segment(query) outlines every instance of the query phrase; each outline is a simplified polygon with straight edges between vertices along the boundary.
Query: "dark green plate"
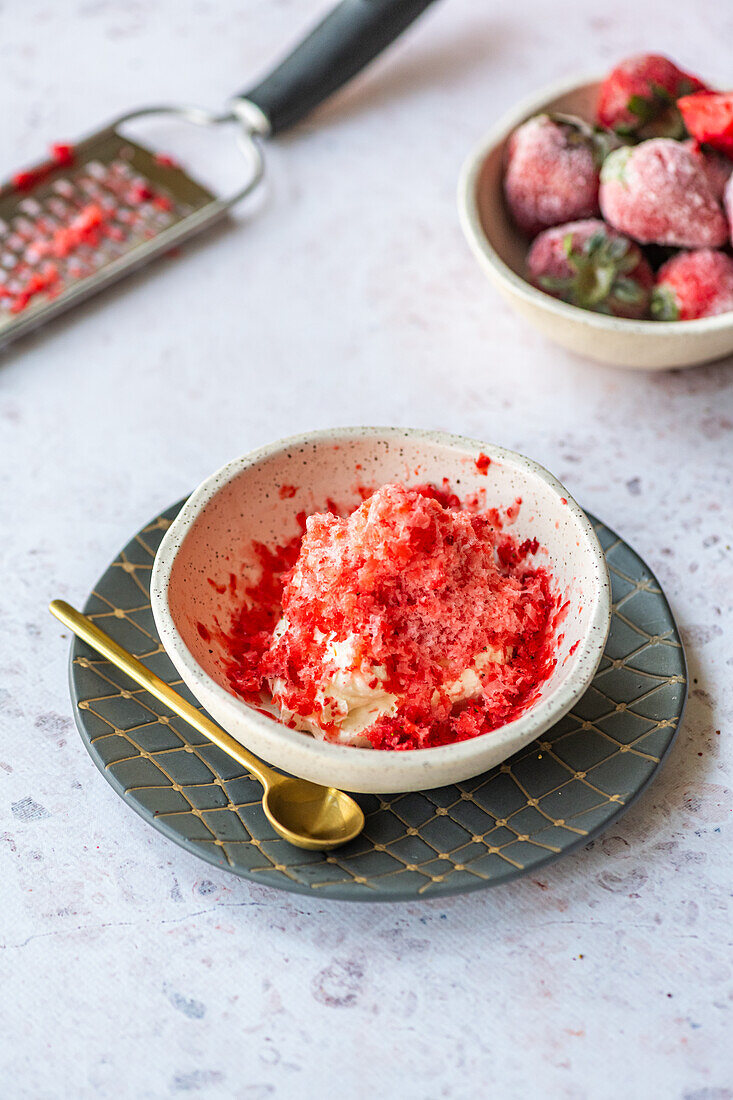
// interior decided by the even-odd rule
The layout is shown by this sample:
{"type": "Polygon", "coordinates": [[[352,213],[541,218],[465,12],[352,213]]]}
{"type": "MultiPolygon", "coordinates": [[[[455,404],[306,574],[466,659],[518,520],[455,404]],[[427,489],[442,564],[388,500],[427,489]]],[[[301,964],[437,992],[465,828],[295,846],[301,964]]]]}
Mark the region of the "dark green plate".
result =
{"type": "MultiPolygon", "coordinates": [[[[489,772],[464,783],[419,793],[357,797],[366,814],[366,829],[355,842],[328,855],[302,851],[277,838],[261,812],[259,784],[242,773],[240,767],[79,640],[72,647],[70,678],[77,725],[92,759],[119,795],[148,822],[182,847],[225,870],[273,887],[330,898],[376,901],[445,896],[505,882],[541,867],[585,844],[614,821],[647,786],[672,745],[687,697],[685,657],[670,608],[652,573],[626,543],[591,516],[611,571],[614,609],[606,650],[593,684],[574,710],[539,740],[489,772]]],[[[150,607],[149,584],[152,561],[163,534],[181,507],[179,502],[142,529],[107,568],[84,608],[101,627],[194,703],[159,643],[150,607]]]]}

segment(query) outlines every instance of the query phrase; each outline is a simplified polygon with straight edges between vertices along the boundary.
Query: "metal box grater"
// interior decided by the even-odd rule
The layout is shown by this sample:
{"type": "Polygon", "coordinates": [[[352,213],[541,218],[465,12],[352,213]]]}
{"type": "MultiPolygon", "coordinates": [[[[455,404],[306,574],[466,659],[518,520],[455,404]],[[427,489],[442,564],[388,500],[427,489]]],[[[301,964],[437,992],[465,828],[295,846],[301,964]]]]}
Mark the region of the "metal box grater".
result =
{"type": "Polygon", "coordinates": [[[55,159],[21,174],[0,189],[0,348],[207,227],[257,187],[265,171],[260,142],[288,130],[358,73],[409,26],[434,0],[342,0],[259,83],[229,100],[229,109],[219,114],[193,107],[153,106],[130,112],[75,145],[56,147],[55,159]],[[165,115],[203,128],[233,122],[237,127],[237,143],[249,166],[246,181],[230,196],[221,198],[196,182],[171,159],[154,153],[121,133],[120,127],[139,118],[165,115]]]}
{"type": "Polygon", "coordinates": [[[0,189],[0,348],[168,250],[221,217],[242,194],[223,200],[198,183],[168,157],[157,155],[121,134],[115,128],[130,115],[75,145],[70,163],[48,162],[17,177],[0,189]]]}

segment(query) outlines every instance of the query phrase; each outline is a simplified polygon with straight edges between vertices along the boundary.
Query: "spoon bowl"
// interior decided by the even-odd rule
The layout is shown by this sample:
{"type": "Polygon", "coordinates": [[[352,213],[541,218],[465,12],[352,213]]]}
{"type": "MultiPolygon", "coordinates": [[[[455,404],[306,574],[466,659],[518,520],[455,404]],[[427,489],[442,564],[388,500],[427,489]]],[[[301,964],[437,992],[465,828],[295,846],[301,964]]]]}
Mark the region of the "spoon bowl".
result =
{"type": "Polygon", "coordinates": [[[278,835],[295,846],[311,850],[322,850],[342,845],[355,838],[363,829],[365,821],[361,808],[349,795],[332,787],[283,775],[259,759],[175,691],[87,617],[62,600],[54,600],[50,605],[50,612],[85,642],[234,759],[259,780],[263,788],[262,803],[266,817],[278,835]]]}
{"type": "Polygon", "coordinates": [[[263,809],[271,825],[282,838],[303,848],[314,850],[330,849],[347,843],[359,835],[364,826],[364,814],[353,798],[339,790],[295,778],[283,776],[268,785],[263,800],[263,809]]]}

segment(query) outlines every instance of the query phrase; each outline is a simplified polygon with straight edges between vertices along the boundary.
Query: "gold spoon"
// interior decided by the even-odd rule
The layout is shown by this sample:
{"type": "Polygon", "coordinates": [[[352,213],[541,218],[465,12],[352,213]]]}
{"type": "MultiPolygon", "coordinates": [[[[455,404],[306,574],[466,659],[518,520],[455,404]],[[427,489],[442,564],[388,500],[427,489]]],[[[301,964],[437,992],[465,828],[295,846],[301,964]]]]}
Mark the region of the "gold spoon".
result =
{"type": "Polygon", "coordinates": [[[211,720],[189,703],[89,619],[62,600],[54,600],[49,607],[50,612],[75,634],[196,729],[255,776],[265,788],[262,803],[266,817],[279,836],[298,847],[313,850],[330,849],[344,844],[355,838],[364,828],[364,815],[355,800],[345,793],[332,787],[325,787],[302,779],[285,776],[267,766],[211,720]]]}

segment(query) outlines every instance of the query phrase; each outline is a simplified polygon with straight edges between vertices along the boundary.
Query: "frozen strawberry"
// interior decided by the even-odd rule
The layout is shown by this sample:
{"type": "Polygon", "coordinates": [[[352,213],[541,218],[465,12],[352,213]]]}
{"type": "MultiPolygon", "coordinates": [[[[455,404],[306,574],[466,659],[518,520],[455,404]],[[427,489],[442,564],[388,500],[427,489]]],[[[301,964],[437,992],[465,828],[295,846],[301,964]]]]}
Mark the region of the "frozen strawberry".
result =
{"type": "Polygon", "coordinates": [[[728,179],[723,196],[723,202],[727,217],[730,229],[730,243],[733,244],[733,175],[728,179]]]}
{"type": "Polygon", "coordinates": [[[708,147],[702,147],[693,137],[683,142],[684,146],[690,150],[706,173],[712,190],[718,200],[722,200],[728,180],[733,172],[733,161],[715,149],[708,147]]]}
{"type": "Polygon", "coordinates": [[[595,218],[551,228],[540,234],[533,243],[527,259],[530,278],[534,285],[555,297],[582,308],[615,316],[638,319],[648,315],[651,290],[654,284],[654,275],[639,246],[595,218]]]}
{"type": "Polygon", "coordinates": [[[727,222],[704,167],[694,153],[681,142],[660,138],[643,142],[636,146],[617,149],[610,154],[603,164],[599,197],[602,215],[614,228],[640,242],[693,248],[722,246],[728,238],[727,222]]]}
{"type": "Polygon", "coordinates": [[[583,121],[572,116],[540,114],[530,119],[519,127],[509,138],[504,181],[504,191],[508,207],[515,222],[522,231],[532,236],[547,227],[598,214],[599,167],[607,152],[618,144],[613,135],[598,131],[583,121]]]}
{"type": "Polygon", "coordinates": [[[675,101],[694,92],[707,90],[706,85],[696,77],[681,70],[670,60],[662,55],[644,54],[627,59],[614,68],[601,85],[597,108],[597,122],[623,136],[630,136],[642,139],[659,136],[677,138],[685,137],[684,123],[675,101]]]}
{"type": "Polygon", "coordinates": [[[722,252],[709,249],[679,253],[660,268],[652,300],[652,316],[661,321],[689,320],[717,315],[733,310],[733,258],[722,252]]]}
{"type": "Polygon", "coordinates": [[[686,96],[679,100],[678,106],[688,131],[699,142],[703,142],[733,158],[733,93],[698,92],[700,93],[686,96]]]}

